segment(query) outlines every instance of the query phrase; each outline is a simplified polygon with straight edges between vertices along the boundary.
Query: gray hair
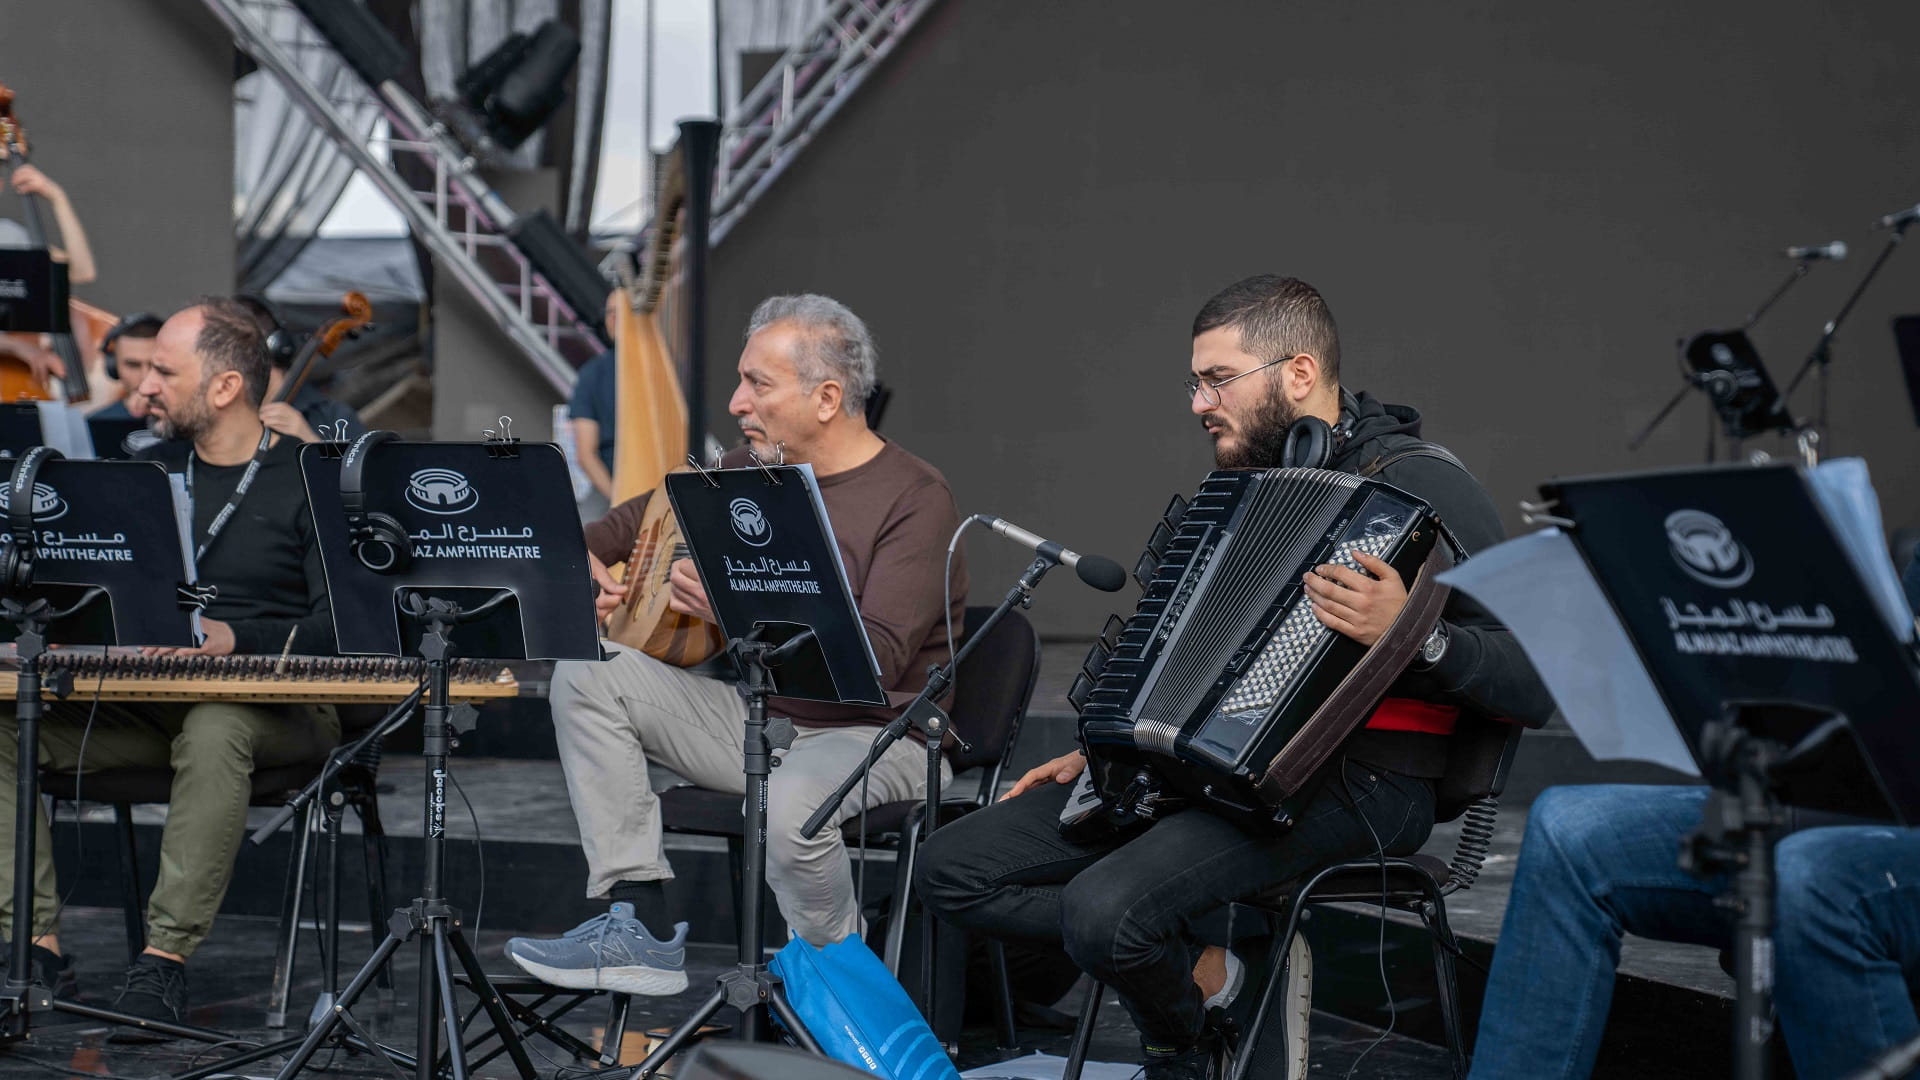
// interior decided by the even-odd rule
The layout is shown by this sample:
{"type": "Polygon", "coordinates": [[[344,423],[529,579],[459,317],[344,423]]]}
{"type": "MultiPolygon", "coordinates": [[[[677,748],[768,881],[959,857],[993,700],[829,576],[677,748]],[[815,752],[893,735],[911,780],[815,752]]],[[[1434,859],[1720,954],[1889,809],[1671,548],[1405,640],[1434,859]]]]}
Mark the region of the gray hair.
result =
{"type": "Polygon", "coordinates": [[[877,376],[877,352],[868,328],[858,316],[837,300],[818,294],[770,296],[753,311],[745,335],[747,339],[778,322],[792,322],[804,331],[791,356],[795,371],[808,391],[831,379],[840,383],[844,410],[849,416],[864,416],[866,402],[873,392],[877,376]]]}

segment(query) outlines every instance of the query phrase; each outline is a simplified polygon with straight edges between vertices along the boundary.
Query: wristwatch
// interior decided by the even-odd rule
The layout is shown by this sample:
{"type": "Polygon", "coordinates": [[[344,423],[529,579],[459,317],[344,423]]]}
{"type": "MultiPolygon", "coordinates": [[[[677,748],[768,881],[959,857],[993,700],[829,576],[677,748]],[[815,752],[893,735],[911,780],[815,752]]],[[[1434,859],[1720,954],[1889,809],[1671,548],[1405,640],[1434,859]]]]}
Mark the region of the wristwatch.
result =
{"type": "Polygon", "coordinates": [[[1435,667],[1444,656],[1450,641],[1445,621],[1437,621],[1433,629],[1422,645],[1419,654],[1410,665],[1411,670],[1425,672],[1435,667]]]}

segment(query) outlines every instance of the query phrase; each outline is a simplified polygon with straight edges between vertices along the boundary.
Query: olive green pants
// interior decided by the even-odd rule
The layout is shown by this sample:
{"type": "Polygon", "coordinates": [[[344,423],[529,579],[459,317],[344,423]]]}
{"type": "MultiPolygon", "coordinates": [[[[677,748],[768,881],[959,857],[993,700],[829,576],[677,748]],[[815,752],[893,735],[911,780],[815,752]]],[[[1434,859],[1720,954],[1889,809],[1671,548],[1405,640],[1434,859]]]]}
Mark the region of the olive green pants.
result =
{"type": "MultiPolygon", "coordinates": [[[[49,706],[40,723],[40,761],[43,768],[81,773],[80,797],[87,798],[84,776],[93,771],[130,766],[172,768],[174,776],[157,873],[147,909],[149,945],[162,951],[188,957],[207,936],[230,882],[234,860],[245,833],[254,767],[321,762],[340,737],[339,719],[332,705],[271,706],[225,702],[181,703],[99,703],[88,732],[89,703],[69,702],[49,706]]],[[[0,800],[0,932],[10,925],[13,892],[16,807],[11,785],[18,761],[18,730],[11,702],[0,709],[0,781],[7,782],[7,796],[0,800]]],[[[44,807],[40,810],[35,848],[33,925],[36,936],[56,932],[57,898],[51,836],[44,807]]]]}

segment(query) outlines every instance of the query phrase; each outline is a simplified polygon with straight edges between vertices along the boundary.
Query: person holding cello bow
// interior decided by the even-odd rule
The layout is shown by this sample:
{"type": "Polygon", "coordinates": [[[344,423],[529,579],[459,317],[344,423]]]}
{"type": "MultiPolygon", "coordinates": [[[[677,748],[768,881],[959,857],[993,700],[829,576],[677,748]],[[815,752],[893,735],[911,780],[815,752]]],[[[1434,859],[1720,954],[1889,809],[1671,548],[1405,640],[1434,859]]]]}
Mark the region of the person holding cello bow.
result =
{"type": "MultiPolygon", "coordinates": [[[[98,279],[95,260],[84,229],[65,190],[29,161],[26,133],[12,113],[14,93],[0,83],[0,186],[20,196],[23,212],[20,221],[0,216],[0,249],[47,249],[54,260],[66,264],[68,285],[86,285],[98,279]],[[58,244],[47,233],[42,214],[50,210],[59,234],[58,244]]],[[[50,348],[35,334],[0,334],[0,396],[9,401],[20,397],[49,398],[48,386],[60,383],[69,402],[85,401],[90,396],[86,373],[71,333],[46,335],[50,348]]]]}
{"type": "MultiPolygon", "coordinates": [[[[796,738],[771,779],[767,877],[783,916],[801,937],[823,946],[861,930],[851,868],[838,827],[804,839],[798,828],[866,752],[876,730],[924,686],[928,666],[946,658],[945,620],[961,621],[966,591],[964,567],[956,557],[951,610],[943,598],[946,543],[960,521],[949,487],[939,470],[867,428],[864,407],[875,381],[875,350],[865,325],[843,305],[822,295],[778,296],[761,303],[750,320],[729,409],[760,460],[812,464],[892,708],[771,699],[770,709],[797,724],[796,738]]],[[[587,896],[611,898],[611,910],[557,939],[514,938],[506,952],[521,968],[553,985],[663,995],[685,989],[685,923],[671,926],[663,884],[673,875],[663,850],[659,803],[648,783],[648,761],[657,761],[707,789],[745,794],[741,763],[746,705],[732,685],[681,669],[712,650],[714,639],[668,633],[647,652],[613,642],[609,661],[557,663],[549,692],[560,754],[589,869],[587,896]]],[[[705,623],[713,618],[692,561],[673,557],[671,530],[655,529],[667,501],[657,493],[623,503],[586,529],[603,612],[619,613],[614,632],[629,642],[636,618],[667,607],[705,623]],[[602,564],[628,559],[628,584],[614,584],[602,564]]],[[[903,740],[882,757],[871,776],[866,805],[923,798],[926,776],[924,748],[903,740]]],[[[722,465],[749,465],[747,449],[724,457],[722,465]]],[[[846,800],[842,821],[862,810],[859,797],[846,800]]]]}

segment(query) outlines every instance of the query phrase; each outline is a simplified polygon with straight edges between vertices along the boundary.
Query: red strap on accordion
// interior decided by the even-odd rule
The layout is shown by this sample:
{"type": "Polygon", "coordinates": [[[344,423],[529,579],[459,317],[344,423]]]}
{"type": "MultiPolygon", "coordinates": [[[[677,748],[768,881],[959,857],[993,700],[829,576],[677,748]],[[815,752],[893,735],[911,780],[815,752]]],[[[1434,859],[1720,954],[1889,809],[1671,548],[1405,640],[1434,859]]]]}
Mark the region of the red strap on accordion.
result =
{"type": "Polygon", "coordinates": [[[1460,711],[1458,707],[1435,704],[1415,699],[1389,697],[1382,700],[1364,727],[1369,730],[1450,735],[1454,733],[1460,711]]]}

